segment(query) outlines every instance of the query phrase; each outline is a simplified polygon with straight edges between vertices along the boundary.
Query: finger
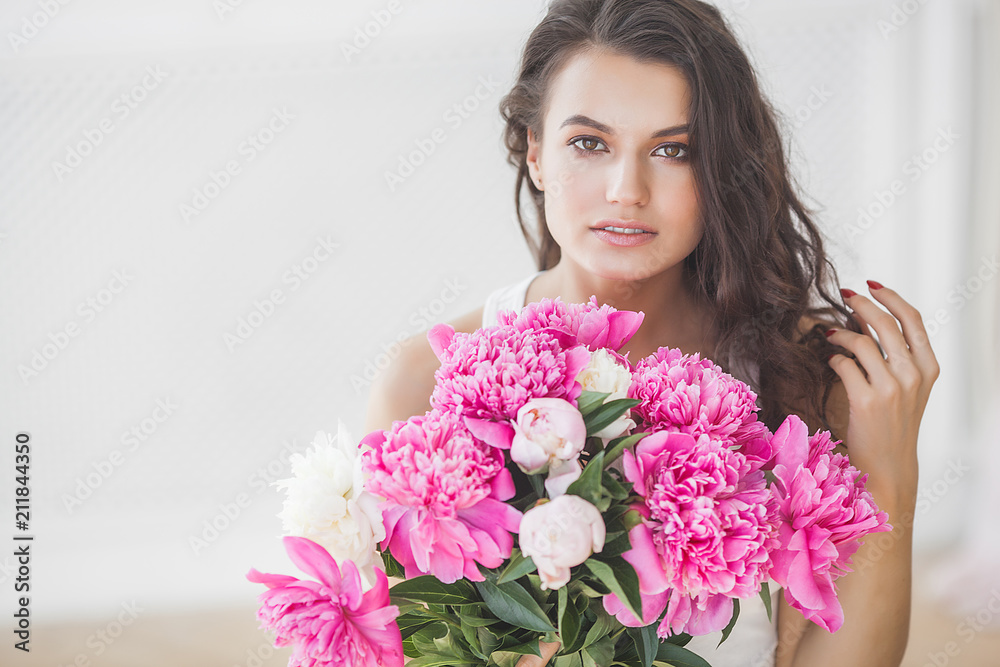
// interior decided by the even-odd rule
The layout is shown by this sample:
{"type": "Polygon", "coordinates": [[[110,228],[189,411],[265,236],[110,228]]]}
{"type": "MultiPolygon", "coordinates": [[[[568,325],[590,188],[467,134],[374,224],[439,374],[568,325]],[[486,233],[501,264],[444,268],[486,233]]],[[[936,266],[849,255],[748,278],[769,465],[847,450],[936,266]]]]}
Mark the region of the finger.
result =
{"type": "Polygon", "coordinates": [[[854,311],[858,312],[875,331],[880,345],[885,351],[891,363],[901,359],[907,359],[910,354],[909,348],[895,317],[883,310],[871,300],[850,290],[842,289],[841,291],[845,301],[854,311]]]}
{"type": "Polygon", "coordinates": [[[873,296],[896,316],[902,327],[902,332],[914,362],[924,377],[937,378],[939,371],[939,366],[930,344],[929,338],[921,316],[918,310],[911,305],[896,292],[874,281],[868,281],[870,290],[873,296]]]}
{"type": "Polygon", "coordinates": [[[853,359],[841,354],[832,354],[827,362],[842,380],[849,402],[857,397],[870,393],[872,389],[858,364],[853,359]]]}
{"type": "Polygon", "coordinates": [[[852,310],[850,314],[851,319],[855,320],[859,326],[862,334],[870,336],[874,338],[874,334],[866,320],[858,313],[852,310]]]}
{"type": "Polygon", "coordinates": [[[868,336],[844,329],[832,329],[827,332],[827,337],[830,342],[849,350],[862,365],[872,385],[887,386],[897,383],[875,340],[868,336]]]}

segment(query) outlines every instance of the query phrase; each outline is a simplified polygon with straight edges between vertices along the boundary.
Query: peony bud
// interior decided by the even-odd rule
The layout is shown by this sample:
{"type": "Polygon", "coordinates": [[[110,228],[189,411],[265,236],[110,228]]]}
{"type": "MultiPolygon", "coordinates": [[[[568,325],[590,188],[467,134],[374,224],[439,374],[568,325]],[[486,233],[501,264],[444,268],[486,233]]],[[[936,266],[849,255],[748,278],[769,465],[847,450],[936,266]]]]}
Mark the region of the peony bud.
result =
{"type": "Polygon", "coordinates": [[[519,542],[522,553],[532,558],[537,567],[542,589],[558,589],[570,582],[570,568],[582,564],[593,552],[600,552],[604,546],[606,531],[602,516],[594,505],[575,495],[562,495],[553,500],[539,505],[527,511],[522,518],[519,530],[519,542]]]}
{"type": "MultiPolygon", "coordinates": [[[[608,350],[601,348],[593,352],[589,363],[578,375],[576,379],[585,391],[609,393],[604,402],[628,397],[628,392],[632,379],[630,370],[618,362],[608,350]]],[[[626,410],[617,420],[593,435],[606,440],[616,438],[626,434],[636,425],[626,410]]]]}
{"type": "Polygon", "coordinates": [[[515,434],[511,443],[510,456],[526,474],[542,473],[561,462],[576,460],[586,443],[586,428],[582,415],[572,403],[560,398],[537,398],[528,401],[518,410],[514,427],[515,434]]]}

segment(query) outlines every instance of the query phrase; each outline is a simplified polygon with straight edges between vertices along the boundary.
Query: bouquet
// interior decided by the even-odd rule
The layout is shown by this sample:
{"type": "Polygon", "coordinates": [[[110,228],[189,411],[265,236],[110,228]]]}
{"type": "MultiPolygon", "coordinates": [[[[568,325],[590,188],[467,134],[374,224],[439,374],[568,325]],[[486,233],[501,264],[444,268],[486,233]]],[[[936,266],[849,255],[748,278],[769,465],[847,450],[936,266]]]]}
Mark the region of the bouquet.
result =
{"type": "Polygon", "coordinates": [[[462,334],[441,323],[427,333],[439,362],[430,410],[352,442],[342,426],[335,439],[320,433],[312,450],[293,459],[294,478],[278,483],[289,492],[282,515],[288,556],[313,580],[249,571],[248,578],[269,588],[259,596],[261,626],[276,632],[276,646],[294,645],[290,666],[376,665],[423,667],[438,665],[514,666],[523,654],[540,655],[539,640],[560,643],[553,665],[709,664],[684,647],[692,636],[721,631],[724,642],[738,621],[740,602],[760,595],[770,616],[770,581],[784,587],[787,602],[831,633],[844,622],[835,586],[866,534],[891,529],[864,486],[866,477],[850,465],[826,430],[810,435],[801,419],[790,414],[773,434],[757,418],[756,393],[708,359],[664,347],[634,363],[618,352],[640,326],[644,314],[599,306],[593,296],[585,305],[545,299],[499,315],[497,325],[462,334]]]}

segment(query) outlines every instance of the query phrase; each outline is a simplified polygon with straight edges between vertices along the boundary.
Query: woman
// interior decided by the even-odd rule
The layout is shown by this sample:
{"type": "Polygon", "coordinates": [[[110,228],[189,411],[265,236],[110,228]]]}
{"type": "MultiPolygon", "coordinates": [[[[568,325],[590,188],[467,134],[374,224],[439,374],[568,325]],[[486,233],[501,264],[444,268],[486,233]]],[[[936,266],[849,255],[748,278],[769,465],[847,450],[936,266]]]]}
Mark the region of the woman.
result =
{"type": "MultiPolygon", "coordinates": [[[[869,280],[871,298],[843,289],[839,300],[830,296],[837,274],[826,257],[819,231],[793,189],[774,112],[763,97],[749,61],[716,8],[695,0],[564,0],[555,2],[526,43],[517,83],[501,103],[510,162],[518,169],[515,197],[519,219],[540,271],[490,295],[485,306],[450,323],[460,332],[495,323],[497,308],[517,308],[545,297],[580,303],[590,299],[646,314],[641,328],[622,350],[634,361],[664,345],[709,357],[758,392],[761,419],[774,431],[788,413],[800,415],[813,431],[826,428],[847,447],[852,464],[869,475],[868,487],[893,526],[890,539],[865,544],[855,555],[855,570],[837,583],[846,621],[838,632],[828,634],[779,598],[775,624],[769,624],[762,606],[747,605],[730,639],[716,652],[709,637],[688,645],[714,665],[899,665],[906,647],[910,605],[912,520],[917,488],[916,431],[939,369],[918,312],[894,291],[869,280]],[[531,234],[520,202],[525,187],[536,215],[538,228],[531,234]]],[[[418,336],[372,390],[367,429],[389,428],[391,421],[426,412],[438,362],[423,336],[418,336]]],[[[545,665],[559,646],[546,644],[543,659],[524,657],[519,666],[545,665]]]]}

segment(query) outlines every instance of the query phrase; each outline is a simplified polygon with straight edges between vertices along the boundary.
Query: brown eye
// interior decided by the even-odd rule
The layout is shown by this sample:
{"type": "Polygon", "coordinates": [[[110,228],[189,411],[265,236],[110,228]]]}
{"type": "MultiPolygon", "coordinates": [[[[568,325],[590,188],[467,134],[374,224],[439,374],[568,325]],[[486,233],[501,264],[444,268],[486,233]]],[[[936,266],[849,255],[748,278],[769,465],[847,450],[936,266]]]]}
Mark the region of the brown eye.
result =
{"type": "Polygon", "coordinates": [[[657,151],[662,151],[661,155],[671,159],[683,159],[687,157],[687,147],[682,144],[672,143],[660,146],[657,151]]]}
{"type": "Polygon", "coordinates": [[[603,142],[596,138],[592,137],[579,137],[571,140],[570,144],[576,147],[577,149],[588,153],[600,151],[604,145],[603,142]]]}

